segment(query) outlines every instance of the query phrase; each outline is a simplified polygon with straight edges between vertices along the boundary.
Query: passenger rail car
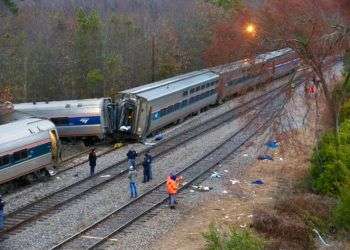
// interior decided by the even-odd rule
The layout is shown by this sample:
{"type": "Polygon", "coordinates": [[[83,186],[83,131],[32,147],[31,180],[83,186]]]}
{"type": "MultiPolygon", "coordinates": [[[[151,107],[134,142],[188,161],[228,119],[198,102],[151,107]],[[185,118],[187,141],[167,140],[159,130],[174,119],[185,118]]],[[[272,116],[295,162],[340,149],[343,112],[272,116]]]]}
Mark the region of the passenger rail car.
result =
{"type": "Polygon", "coordinates": [[[216,103],[217,97],[216,87],[220,76],[208,70],[202,70],[189,73],[127,90],[121,92],[117,101],[119,109],[119,114],[118,131],[124,136],[128,136],[140,139],[154,132],[167,125],[182,119],[191,114],[198,112],[203,108],[216,103]]]}
{"type": "Polygon", "coordinates": [[[98,137],[99,139],[103,139],[112,133],[113,127],[113,110],[110,98],[100,98],[98,99],[72,100],[68,101],[37,102],[29,103],[15,104],[15,110],[32,115],[37,117],[49,119],[56,125],[59,137],[79,137],[83,138],[90,137],[98,137]]]}
{"type": "Polygon", "coordinates": [[[250,60],[248,59],[241,60],[236,62],[211,68],[212,71],[220,75],[220,81],[218,87],[219,102],[221,102],[233,95],[256,85],[281,77],[290,73],[297,67],[299,60],[293,50],[288,48],[259,55],[255,58],[250,60]]]}
{"type": "Polygon", "coordinates": [[[50,121],[36,118],[28,118],[5,124],[0,126],[0,185],[11,180],[25,175],[44,168],[49,169],[59,163],[59,158],[60,144],[54,124],[50,121]]]}

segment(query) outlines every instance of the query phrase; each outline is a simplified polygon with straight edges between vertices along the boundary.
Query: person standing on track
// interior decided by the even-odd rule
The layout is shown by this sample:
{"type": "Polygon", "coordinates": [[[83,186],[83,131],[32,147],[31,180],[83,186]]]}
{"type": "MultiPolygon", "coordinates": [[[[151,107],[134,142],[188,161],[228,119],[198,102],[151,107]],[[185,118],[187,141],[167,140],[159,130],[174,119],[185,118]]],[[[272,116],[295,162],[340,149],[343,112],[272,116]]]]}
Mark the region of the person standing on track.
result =
{"type": "Polygon", "coordinates": [[[128,152],[127,155],[128,160],[128,164],[129,168],[131,166],[135,167],[136,165],[136,160],[137,154],[135,150],[131,148],[128,152]]]}
{"type": "Polygon", "coordinates": [[[167,179],[166,187],[167,185],[167,191],[169,195],[169,201],[170,209],[175,209],[176,199],[176,195],[178,187],[178,183],[176,181],[176,175],[170,174],[167,179]]]}
{"type": "Polygon", "coordinates": [[[90,172],[90,176],[93,176],[95,174],[95,170],[97,157],[96,158],[95,148],[92,148],[89,154],[89,158],[90,172]]]}
{"type": "Polygon", "coordinates": [[[1,194],[0,196],[0,231],[2,231],[4,227],[4,206],[5,204],[2,199],[1,194]]]}
{"type": "Polygon", "coordinates": [[[137,171],[136,171],[134,166],[130,166],[129,169],[128,177],[129,179],[129,184],[130,188],[131,198],[136,198],[138,196],[137,191],[136,179],[137,175],[137,171]]]}
{"type": "Polygon", "coordinates": [[[145,155],[145,156],[144,160],[142,164],[143,164],[143,169],[144,173],[143,171],[144,176],[143,183],[147,182],[152,179],[151,166],[152,162],[152,158],[150,154],[149,155],[149,151],[147,151],[145,155]]]}

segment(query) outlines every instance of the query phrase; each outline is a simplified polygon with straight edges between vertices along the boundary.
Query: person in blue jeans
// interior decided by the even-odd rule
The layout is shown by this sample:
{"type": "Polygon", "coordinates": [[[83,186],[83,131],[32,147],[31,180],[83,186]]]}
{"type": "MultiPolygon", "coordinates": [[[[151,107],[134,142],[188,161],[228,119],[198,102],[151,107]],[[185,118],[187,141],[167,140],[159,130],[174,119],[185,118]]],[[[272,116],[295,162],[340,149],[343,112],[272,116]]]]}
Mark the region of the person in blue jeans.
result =
{"type": "Polygon", "coordinates": [[[137,171],[136,171],[134,166],[132,164],[129,168],[128,179],[129,177],[129,184],[130,188],[131,198],[136,198],[138,195],[137,190],[136,179],[137,175],[137,171]]]}
{"type": "Polygon", "coordinates": [[[2,199],[1,194],[0,196],[0,231],[3,230],[4,226],[4,206],[5,204],[2,199]]]}

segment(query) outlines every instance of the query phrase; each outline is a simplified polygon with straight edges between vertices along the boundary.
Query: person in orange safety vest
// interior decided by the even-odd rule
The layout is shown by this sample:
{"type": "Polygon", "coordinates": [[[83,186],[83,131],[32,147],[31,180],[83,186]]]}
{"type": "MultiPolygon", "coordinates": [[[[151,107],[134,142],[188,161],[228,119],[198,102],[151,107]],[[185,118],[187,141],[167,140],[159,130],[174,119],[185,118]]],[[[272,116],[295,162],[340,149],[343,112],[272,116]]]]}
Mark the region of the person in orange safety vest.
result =
{"type": "Polygon", "coordinates": [[[176,175],[170,174],[167,179],[166,188],[167,188],[167,192],[169,195],[169,200],[170,208],[173,209],[175,208],[176,200],[176,195],[178,187],[178,184],[176,180],[176,175]]]}

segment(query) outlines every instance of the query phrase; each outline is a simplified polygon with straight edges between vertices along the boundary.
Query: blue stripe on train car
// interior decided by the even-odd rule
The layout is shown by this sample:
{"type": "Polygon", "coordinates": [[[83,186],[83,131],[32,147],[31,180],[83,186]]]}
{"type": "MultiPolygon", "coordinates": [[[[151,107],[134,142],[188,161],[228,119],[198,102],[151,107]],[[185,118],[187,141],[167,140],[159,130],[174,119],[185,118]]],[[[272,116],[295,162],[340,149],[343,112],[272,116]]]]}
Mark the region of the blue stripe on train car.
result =
{"type": "Polygon", "coordinates": [[[27,151],[27,157],[23,158],[19,160],[15,160],[13,155],[10,156],[10,160],[8,164],[0,166],[0,170],[3,169],[28,161],[39,157],[49,153],[51,152],[51,143],[49,142],[32,148],[28,148],[27,151]]]}
{"type": "Polygon", "coordinates": [[[61,126],[72,126],[89,125],[96,125],[101,123],[101,119],[100,116],[95,116],[91,117],[74,117],[68,118],[68,124],[60,125],[61,126]]]}

